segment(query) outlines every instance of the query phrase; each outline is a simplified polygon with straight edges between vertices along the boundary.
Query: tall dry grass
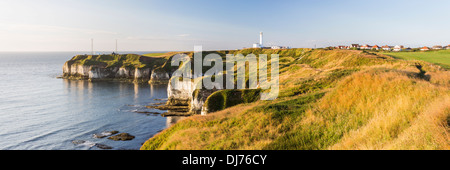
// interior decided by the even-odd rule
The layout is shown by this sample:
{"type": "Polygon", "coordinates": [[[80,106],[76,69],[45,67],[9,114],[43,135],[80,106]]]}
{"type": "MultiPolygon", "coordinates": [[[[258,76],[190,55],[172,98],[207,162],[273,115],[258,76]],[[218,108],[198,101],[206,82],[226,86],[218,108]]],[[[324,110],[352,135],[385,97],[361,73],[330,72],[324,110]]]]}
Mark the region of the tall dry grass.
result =
{"type": "MultiPolygon", "coordinates": [[[[392,71],[384,72],[375,72],[371,71],[355,75],[343,82],[337,90],[325,97],[323,101],[319,103],[315,114],[319,114],[326,120],[331,120],[330,124],[341,124],[341,126],[333,128],[347,128],[348,130],[338,142],[327,149],[386,149],[395,141],[420,118],[423,125],[430,122],[422,122],[428,120],[420,117],[424,114],[429,116],[436,112],[449,115],[448,108],[450,107],[450,103],[439,103],[443,105],[437,110],[430,104],[445,98],[450,97],[448,89],[436,86],[423,80],[411,78],[403,72],[392,71]]],[[[429,143],[430,146],[421,144],[410,144],[413,146],[425,148],[434,147],[442,149],[448,147],[448,143],[434,141],[438,143],[429,143]]],[[[439,125],[444,124],[441,121],[439,125]]],[[[439,138],[446,138],[442,136],[439,138]]]]}

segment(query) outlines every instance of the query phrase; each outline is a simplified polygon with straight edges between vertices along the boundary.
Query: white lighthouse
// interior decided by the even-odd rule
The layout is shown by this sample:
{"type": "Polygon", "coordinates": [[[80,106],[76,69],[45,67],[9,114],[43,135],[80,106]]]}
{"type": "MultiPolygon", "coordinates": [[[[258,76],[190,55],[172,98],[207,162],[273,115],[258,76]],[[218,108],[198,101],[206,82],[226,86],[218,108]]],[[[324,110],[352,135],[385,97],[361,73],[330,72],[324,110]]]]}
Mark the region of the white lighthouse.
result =
{"type": "Polygon", "coordinates": [[[263,47],[264,47],[263,42],[263,32],[260,32],[260,46],[263,47]]]}
{"type": "Polygon", "coordinates": [[[255,44],[253,44],[253,48],[264,48],[263,43],[263,32],[260,32],[260,42],[255,44]]]}

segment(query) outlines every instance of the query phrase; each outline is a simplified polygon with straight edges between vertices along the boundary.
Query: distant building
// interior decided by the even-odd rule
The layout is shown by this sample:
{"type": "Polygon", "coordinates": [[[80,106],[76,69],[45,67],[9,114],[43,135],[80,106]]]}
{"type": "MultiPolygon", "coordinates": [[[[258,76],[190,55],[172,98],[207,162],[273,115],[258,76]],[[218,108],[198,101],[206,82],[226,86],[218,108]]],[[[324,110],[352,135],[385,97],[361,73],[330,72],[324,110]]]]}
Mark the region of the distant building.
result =
{"type": "Polygon", "coordinates": [[[342,46],[338,46],[338,49],[347,49],[347,47],[345,46],[340,45],[342,46]]]}
{"type": "Polygon", "coordinates": [[[255,43],[254,45],[253,43],[253,48],[262,48],[262,47],[259,43],[255,43]]]}
{"type": "Polygon", "coordinates": [[[386,51],[391,51],[391,47],[387,45],[383,46],[382,45],[382,49],[386,51]]]}
{"type": "Polygon", "coordinates": [[[437,46],[433,46],[432,49],[436,50],[440,50],[444,48],[443,47],[439,45],[435,45],[437,46]]]}
{"type": "Polygon", "coordinates": [[[366,45],[361,46],[360,49],[365,50],[371,50],[372,48],[372,46],[366,44],[366,45]]]}
{"type": "Polygon", "coordinates": [[[412,48],[409,47],[404,50],[406,51],[412,51],[412,48]]]}
{"type": "Polygon", "coordinates": [[[445,47],[445,49],[450,50],[450,45],[449,45],[445,47]]]}
{"type": "Polygon", "coordinates": [[[281,49],[281,46],[272,46],[271,49],[281,49]]]}
{"type": "Polygon", "coordinates": [[[253,48],[264,48],[263,41],[263,32],[260,32],[260,42],[258,43],[253,44],[253,48]]]}
{"type": "Polygon", "coordinates": [[[284,46],[272,46],[271,49],[290,49],[290,47],[284,46]]]}
{"type": "Polygon", "coordinates": [[[352,48],[354,48],[359,49],[360,47],[360,45],[358,44],[353,44],[349,47],[352,48]]]}
{"type": "Polygon", "coordinates": [[[424,51],[429,51],[431,49],[429,48],[425,46],[426,47],[424,47],[419,50],[424,51]]]}
{"type": "Polygon", "coordinates": [[[398,45],[396,45],[393,50],[394,51],[398,52],[403,50],[404,46],[398,45]]]}
{"type": "Polygon", "coordinates": [[[377,45],[375,45],[370,49],[375,50],[379,50],[381,48],[377,45]]]}

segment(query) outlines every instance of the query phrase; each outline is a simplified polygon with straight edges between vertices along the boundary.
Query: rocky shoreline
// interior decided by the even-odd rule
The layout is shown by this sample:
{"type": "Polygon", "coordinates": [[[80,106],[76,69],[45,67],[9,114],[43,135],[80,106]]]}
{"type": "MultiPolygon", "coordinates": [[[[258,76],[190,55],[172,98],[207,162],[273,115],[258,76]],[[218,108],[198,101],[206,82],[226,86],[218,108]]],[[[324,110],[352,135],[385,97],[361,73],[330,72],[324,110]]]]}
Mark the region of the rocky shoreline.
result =
{"type": "MultiPolygon", "coordinates": [[[[132,140],[136,137],[127,133],[123,133],[117,134],[120,132],[118,131],[107,131],[101,133],[95,134],[94,133],[92,137],[95,139],[101,139],[107,137],[109,137],[107,139],[115,141],[127,141],[132,140]]],[[[100,149],[108,150],[113,149],[115,149],[113,147],[100,143],[93,142],[91,141],[79,140],[75,140],[71,142],[76,146],[81,145],[87,146],[90,148],[94,147],[94,146],[100,149]]]]}
{"type": "MultiPolygon", "coordinates": [[[[185,118],[186,117],[196,115],[206,115],[210,112],[214,112],[221,108],[225,108],[236,104],[243,103],[242,96],[244,96],[244,92],[238,91],[226,91],[226,93],[219,93],[224,90],[211,89],[213,90],[203,89],[195,89],[196,85],[193,80],[183,81],[175,81],[176,79],[172,77],[172,73],[183,66],[171,67],[171,59],[176,53],[171,53],[163,58],[155,58],[131,54],[123,55],[79,55],[66,62],[63,67],[63,74],[61,78],[66,79],[96,81],[113,81],[158,84],[168,84],[167,89],[167,94],[168,98],[157,103],[151,104],[144,109],[131,111],[135,113],[144,114],[148,116],[155,115],[160,115],[168,118],[168,127],[185,118]],[[164,111],[164,113],[152,110],[153,109],[164,111]],[[217,96],[212,99],[211,96],[217,96]]],[[[101,144],[93,144],[86,141],[77,141],[73,144],[80,145],[78,144],[93,146],[103,149],[112,149],[111,147],[101,144]]],[[[113,140],[123,140],[134,139],[128,134],[118,134],[123,136],[109,137],[113,140]]],[[[96,137],[105,137],[110,135],[108,131],[108,135],[102,134],[96,137]]],[[[193,52],[186,54],[192,57],[193,52]]],[[[112,135],[119,133],[114,131],[112,135]]]]}
{"type": "MultiPolygon", "coordinates": [[[[251,89],[233,90],[237,88],[227,90],[219,89],[209,89],[203,88],[197,89],[197,82],[202,82],[208,70],[215,69],[211,66],[203,66],[201,75],[197,75],[195,81],[191,78],[184,78],[181,82],[179,77],[173,77],[172,73],[180,69],[188,67],[190,63],[193,69],[193,62],[187,62],[183,63],[178,66],[171,66],[172,58],[178,54],[184,54],[193,59],[194,57],[194,52],[175,52],[165,54],[164,57],[160,57],[156,58],[130,54],[126,55],[109,55],[89,56],[83,55],[74,57],[65,63],[63,69],[63,78],[70,79],[79,79],[93,81],[116,81],[139,82],[147,82],[150,84],[167,84],[167,101],[151,104],[133,112],[150,116],[159,114],[164,117],[167,117],[167,121],[172,123],[167,123],[167,128],[188,116],[199,115],[205,115],[244,103],[251,103],[258,100],[262,89],[251,89]],[[162,114],[155,110],[165,111],[162,114]]],[[[223,57],[229,54],[235,55],[240,54],[262,54],[266,52],[260,49],[248,49],[244,50],[218,51],[203,52],[201,57],[206,57],[208,54],[215,53],[223,57]]],[[[215,80],[218,76],[226,76],[224,72],[213,76],[215,80]]],[[[282,52],[280,51],[268,51],[271,52],[282,52]]],[[[222,83],[222,88],[226,85],[222,83]]],[[[286,53],[291,51],[282,51],[286,53]]],[[[299,52],[295,50],[291,52],[299,52]]]]}

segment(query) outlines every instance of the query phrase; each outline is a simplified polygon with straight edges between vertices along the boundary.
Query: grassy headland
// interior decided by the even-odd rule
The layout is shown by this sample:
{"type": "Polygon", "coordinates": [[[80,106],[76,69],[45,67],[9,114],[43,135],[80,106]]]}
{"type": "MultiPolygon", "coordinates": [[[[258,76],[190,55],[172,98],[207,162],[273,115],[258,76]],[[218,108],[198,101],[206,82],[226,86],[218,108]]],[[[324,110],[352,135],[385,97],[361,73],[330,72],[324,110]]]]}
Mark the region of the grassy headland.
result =
{"type": "Polygon", "coordinates": [[[151,68],[156,67],[163,64],[168,60],[164,58],[154,57],[145,57],[140,55],[134,54],[117,54],[113,55],[78,55],[69,60],[76,64],[85,65],[101,65],[107,68],[110,67],[119,67],[140,68],[151,68]]]}
{"type": "Polygon", "coordinates": [[[218,102],[218,111],[205,116],[192,116],[167,129],[148,140],[141,148],[153,150],[166,149],[180,149],[184,150],[197,149],[278,149],[283,150],[312,149],[316,150],[331,149],[450,149],[450,72],[438,66],[422,61],[411,61],[399,60],[383,54],[372,54],[361,51],[339,50],[319,50],[301,49],[279,50],[248,49],[237,51],[216,52],[221,55],[228,53],[257,54],[280,54],[280,97],[273,101],[247,101],[243,92],[239,96],[243,104],[229,103],[222,101],[232,94],[227,91],[218,92],[209,99],[206,104],[218,102]],[[421,65],[422,72],[416,65],[421,65]],[[421,75],[425,71],[425,76],[421,75]]]}

